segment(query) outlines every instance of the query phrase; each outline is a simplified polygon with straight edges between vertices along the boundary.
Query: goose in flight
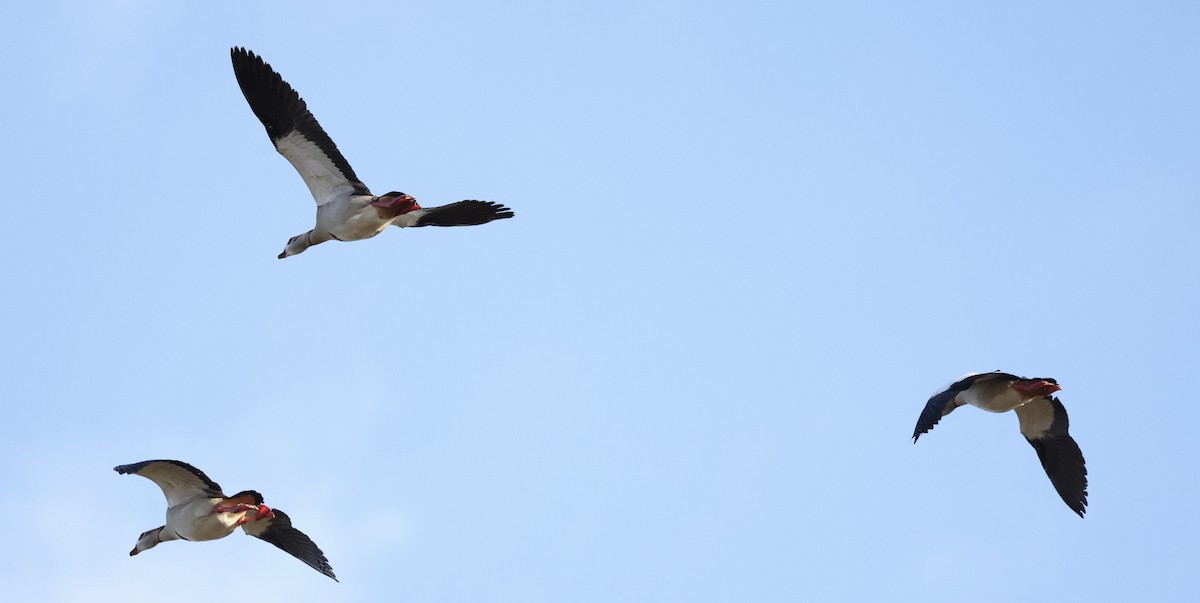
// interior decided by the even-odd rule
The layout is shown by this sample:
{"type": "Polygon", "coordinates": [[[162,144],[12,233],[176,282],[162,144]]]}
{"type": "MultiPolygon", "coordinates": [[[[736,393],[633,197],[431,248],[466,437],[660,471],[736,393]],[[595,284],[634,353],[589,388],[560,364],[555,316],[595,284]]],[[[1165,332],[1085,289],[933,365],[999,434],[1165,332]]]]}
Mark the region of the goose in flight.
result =
{"type": "Polygon", "coordinates": [[[1068,415],[1062,403],[1051,394],[1061,389],[1054,379],[1046,378],[1027,379],[998,371],[985,373],[968,374],[931,397],[928,401],[918,420],[912,437],[915,443],[920,436],[930,431],[941,419],[958,407],[969,404],[987,411],[998,413],[1014,410],[1018,418],[1020,431],[1035,450],[1047,475],[1064,502],[1082,518],[1085,514],[1087,502],[1087,473],[1083,456],[1078,445],[1068,432],[1068,415]]]}
{"type": "Polygon", "coordinates": [[[436,207],[421,207],[412,196],[395,191],[379,196],[373,195],[361,181],[294,89],[260,57],[245,49],[236,47],[231,50],[232,65],[239,85],[254,114],[261,121],[277,151],[285,157],[300,174],[315,199],[317,207],[316,226],[312,229],[289,240],[279,259],[301,253],[309,247],[329,240],[352,241],[374,237],[391,225],[403,227],[476,225],[514,216],[513,212],[503,205],[489,201],[467,200],[436,207]]]}
{"type": "Polygon", "coordinates": [[[161,488],[167,500],[166,524],[141,534],[129,556],[134,556],[163,542],[173,540],[202,541],[219,539],[229,535],[239,526],[248,534],[270,543],[304,562],[314,569],[336,581],[336,577],[324,554],[309,537],[292,526],[290,518],[283,511],[266,507],[261,494],[250,489],[231,496],[224,496],[221,487],[192,465],[177,460],[151,460],[113,468],[120,474],[135,474],[148,478],[161,488]]]}

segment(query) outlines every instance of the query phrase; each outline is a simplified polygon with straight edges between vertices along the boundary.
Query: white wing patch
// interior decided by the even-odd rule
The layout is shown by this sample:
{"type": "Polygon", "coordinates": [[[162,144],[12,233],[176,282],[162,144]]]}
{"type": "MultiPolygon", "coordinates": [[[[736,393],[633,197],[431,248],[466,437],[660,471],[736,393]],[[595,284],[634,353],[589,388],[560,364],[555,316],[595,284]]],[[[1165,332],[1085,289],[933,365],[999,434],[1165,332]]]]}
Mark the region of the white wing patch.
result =
{"type": "Polygon", "coordinates": [[[420,219],[420,218],[429,213],[429,209],[425,208],[421,208],[398,216],[392,220],[391,225],[403,228],[406,227],[413,227],[420,219]]]}
{"type": "Polygon", "coordinates": [[[161,488],[170,508],[190,500],[197,498],[207,498],[207,485],[199,478],[184,468],[166,462],[156,462],[143,468],[136,474],[151,480],[161,488]]]}
{"type": "Polygon", "coordinates": [[[1017,407],[1015,411],[1018,416],[1021,433],[1028,439],[1036,439],[1044,437],[1054,423],[1055,413],[1053,404],[1048,398],[1037,398],[1025,404],[1017,407]]]}
{"type": "Polygon", "coordinates": [[[355,187],[342,173],[317,145],[306,138],[297,130],[275,141],[276,148],[293,166],[304,180],[313,196],[318,207],[325,205],[333,201],[353,195],[355,187]]]}

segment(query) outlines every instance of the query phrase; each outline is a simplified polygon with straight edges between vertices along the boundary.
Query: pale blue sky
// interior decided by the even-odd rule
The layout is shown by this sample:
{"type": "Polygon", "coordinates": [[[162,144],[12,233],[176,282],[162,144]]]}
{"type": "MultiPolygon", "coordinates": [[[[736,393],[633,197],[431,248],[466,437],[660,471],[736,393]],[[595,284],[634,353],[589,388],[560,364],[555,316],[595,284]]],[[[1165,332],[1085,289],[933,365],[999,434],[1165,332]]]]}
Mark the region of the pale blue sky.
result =
{"type": "Polygon", "coordinates": [[[1177,600],[1196,592],[1195,444],[1200,224],[1200,10],[1191,2],[887,2],[439,3],[207,2],[200,7],[150,2],[7,3],[0,9],[6,181],[0,334],[6,417],[0,424],[0,496],[9,506],[0,578],[11,601],[667,601],[1065,601],[1177,600]],[[303,182],[271,146],[236,85],[227,54],[237,44],[263,55],[298,91],[373,191],[404,190],[428,206],[471,197],[509,204],[517,218],[474,228],[394,230],[366,242],[323,245],[284,262],[275,258],[289,237],[310,228],[315,207],[303,182]],[[257,488],[323,548],[342,582],[338,585],[269,546],[238,534],[213,543],[171,543],[129,559],[137,534],[162,523],[163,499],[150,481],[114,474],[113,465],[169,457],[196,464],[229,491],[257,488]],[[995,370],[1057,378],[1090,474],[1090,514],[1081,521],[1058,498],[1012,416],[960,410],[914,447],[909,436],[928,395],[965,372],[995,370]]]}

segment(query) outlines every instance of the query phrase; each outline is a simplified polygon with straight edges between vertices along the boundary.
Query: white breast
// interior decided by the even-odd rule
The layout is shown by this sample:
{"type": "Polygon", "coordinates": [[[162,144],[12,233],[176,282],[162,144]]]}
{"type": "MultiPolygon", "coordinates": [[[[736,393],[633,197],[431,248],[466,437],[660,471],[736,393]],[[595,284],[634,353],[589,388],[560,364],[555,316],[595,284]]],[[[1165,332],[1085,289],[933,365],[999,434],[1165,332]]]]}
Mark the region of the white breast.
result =
{"type": "Polygon", "coordinates": [[[168,509],[166,516],[166,527],[185,539],[193,541],[215,540],[229,535],[237,526],[237,522],[248,512],[212,514],[212,506],[222,500],[204,498],[191,501],[168,509]]]}
{"type": "Polygon", "coordinates": [[[996,379],[977,383],[957,396],[957,401],[963,404],[969,404],[986,411],[999,413],[1011,410],[1025,403],[1029,399],[1023,399],[1021,395],[1011,387],[1011,382],[1004,379],[996,379]]]}
{"type": "Polygon", "coordinates": [[[356,196],[332,202],[317,209],[317,228],[342,241],[352,241],[370,238],[378,234],[388,227],[390,220],[382,219],[375,207],[369,205],[370,196],[356,196]]]}

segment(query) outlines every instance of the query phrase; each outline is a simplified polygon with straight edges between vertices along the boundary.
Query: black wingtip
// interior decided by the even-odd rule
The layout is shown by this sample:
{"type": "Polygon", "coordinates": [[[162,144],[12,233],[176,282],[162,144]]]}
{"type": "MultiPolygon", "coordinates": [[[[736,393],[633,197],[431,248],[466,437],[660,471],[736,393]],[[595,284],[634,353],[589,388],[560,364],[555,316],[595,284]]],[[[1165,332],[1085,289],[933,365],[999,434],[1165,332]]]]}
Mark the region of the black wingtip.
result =
{"type": "Polygon", "coordinates": [[[924,412],[922,415],[914,429],[913,435],[911,437],[914,444],[916,444],[920,436],[925,434],[932,430],[933,426],[931,425],[925,425],[927,422],[924,412]]]}
{"type": "Polygon", "coordinates": [[[432,208],[413,226],[460,226],[481,225],[492,221],[514,217],[515,213],[509,208],[502,204],[490,201],[472,200],[466,200],[439,207],[432,208]]]}
{"type": "Polygon", "coordinates": [[[1081,518],[1085,518],[1087,502],[1086,498],[1087,494],[1085,490],[1080,500],[1073,504],[1069,501],[1067,501],[1068,506],[1081,518]]]}
{"type": "Polygon", "coordinates": [[[146,461],[130,464],[115,466],[113,470],[120,474],[136,474],[145,467],[153,463],[162,461],[155,460],[153,461],[146,461]]]}
{"type": "Polygon", "coordinates": [[[919,418],[914,430],[912,437],[913,444],[916,444],[920,436],[930,432],[939,421],[941,417],[940,414],[944,405],[941,407],[935,407],[931,412],[928,407],[924,410],[919,418]]]}
{"type": "Polygon", "coordinates": [[[307,108],[304,102],[299,96],[268,63],[251,51],[240,47],[234,47],[231,51],[231,61],[237,82],[252,110],[264,127],[272,142],[290,133],[296,126],[296,117],[307,114],[307,108]]]}

